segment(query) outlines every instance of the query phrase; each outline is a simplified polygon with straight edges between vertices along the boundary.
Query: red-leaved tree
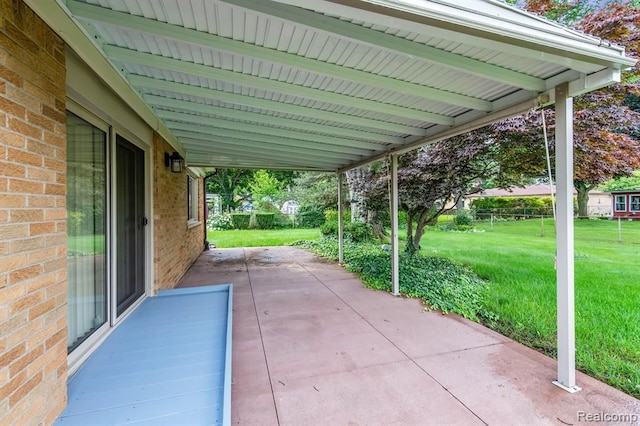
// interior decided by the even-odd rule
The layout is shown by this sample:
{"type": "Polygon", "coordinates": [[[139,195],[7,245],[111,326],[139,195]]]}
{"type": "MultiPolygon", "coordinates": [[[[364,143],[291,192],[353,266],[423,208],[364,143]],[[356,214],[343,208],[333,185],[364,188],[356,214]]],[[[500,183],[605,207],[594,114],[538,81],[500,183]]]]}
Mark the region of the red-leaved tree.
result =
{"type": "MultiPolygon", "coordinates": [[[[578,195],[578,216],[587,217],[588,192],[603,183],[613,178],[631,175],[635,169],[640,168],[640,145],[633,135],[637,135],[637,128],[640,121],[640,114],[631,109],[625,101],[630,96],[640,96],[640,89],[638,85],[640,73],[640,65],[636,64],[634,68],[625,72],[621,83],[575,98],[574,106],[574,187],[578,195]]],[[[586,14],[577,24],[577,28],[589,34],[625,47],[628,56],[640,58],[640,8],[631,1],[623,3],[609,3],[601,9],[586,14]]],[[[541,138],[541,121],[537,115],[529,114],[494,125],[495,137],[500,138],[520,137],[534,140],[541,138]]],[[[575,19],[588,10],[578,2],[570,2],[554,0],[529,0],[525,7],[529,11],[541,14],[549,18],[562,20],[569,16],[575,19]]],[[[555,124],[553,115],[548,115],[549,130],[553,130],[555,124]]]]}

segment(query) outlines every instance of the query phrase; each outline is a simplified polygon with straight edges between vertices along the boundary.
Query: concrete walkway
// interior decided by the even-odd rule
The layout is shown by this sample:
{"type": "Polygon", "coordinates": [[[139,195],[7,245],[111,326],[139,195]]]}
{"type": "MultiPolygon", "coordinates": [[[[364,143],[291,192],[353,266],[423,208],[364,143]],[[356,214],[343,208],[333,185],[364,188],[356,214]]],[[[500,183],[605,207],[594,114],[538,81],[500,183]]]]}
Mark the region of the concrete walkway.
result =
{"type": "Polygon", "coordinates": [[[486,328],[456,316],[424,311],[419,301],[394,297],[386,293],[365,289],[360,281],[338,265],[323,260],[303,250],[290,247],[267,247],[243,249],[213,249],[202,254],[178,286],[192,286],[226,283],[234,283],[232,423],[246,425],[372,425],[488,424],[503,425],[579,424],[601,420],[608,415],[613,424],[640,423],[640,401],[580,373],[577,380],[583,391],[571,395],[553,385],[556,369],[555,361],[486,328]]]}

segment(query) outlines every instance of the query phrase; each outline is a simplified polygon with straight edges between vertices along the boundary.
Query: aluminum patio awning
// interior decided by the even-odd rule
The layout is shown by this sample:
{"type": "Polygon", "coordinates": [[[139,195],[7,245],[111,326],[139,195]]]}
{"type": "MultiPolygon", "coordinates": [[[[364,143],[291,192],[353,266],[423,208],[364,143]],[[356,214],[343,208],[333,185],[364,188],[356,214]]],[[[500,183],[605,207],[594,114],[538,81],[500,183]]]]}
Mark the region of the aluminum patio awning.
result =
{"type": "Polygon", "coordinates": [[[393,153],[399,152],[527,110],[541,102],[553,102],[553,87],[569,81],[572,96],[618,81],[620,70],[633,64],[622,49],[529,14],[498,1],[342,0],[328,1],[306,0],[135,0],[66,0],[48,1],[30,0],[26,1],[107,84],[113,88],[195,168],[227,167],[338,171],[393,153]]]}

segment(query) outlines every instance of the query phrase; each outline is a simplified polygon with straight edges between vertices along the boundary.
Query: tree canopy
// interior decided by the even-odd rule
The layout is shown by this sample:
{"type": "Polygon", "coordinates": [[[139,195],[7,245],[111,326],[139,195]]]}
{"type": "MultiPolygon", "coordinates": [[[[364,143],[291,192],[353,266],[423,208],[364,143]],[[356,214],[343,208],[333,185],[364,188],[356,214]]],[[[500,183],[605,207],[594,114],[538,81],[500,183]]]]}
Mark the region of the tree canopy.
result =
{"type": "MultiPolygon", "coordinates": [[[[640,145],[637,138],[640,115],[637,108],[632,108],[640,94],[639,80],[640,72],[640,65],[636,64],[634,68],[624,72],[622,82],[579,97],[574,100],[574,186],[578,195],[578,214],[582,217],[587,217],[588,191],[611,179],[628,176],[640,167],[640,145]]],[[[627,55],[636,58],[640,57],[640,8],[636,2],[611,2],[599,9],[586,3],[557,0],[529,0],[524,8],[530,11],[542,14],[552,19],[569,14],[577,18],[576,28],[586,33],[620,45],[625,47],[627,55]],[[555,16],[552,11],[558,12],[555,16]]],[[[505,133],[500,137],[510,137],[515,131],[522,134],[522,127],[505,128],[505,133]]],[[[529,137],[535,138],[535,127],[530,126],[526,131],[529,137]]],[[[550,129],[554,129],[554,118],[551,114],[548,119],[550,129]]]]}
{"type": "Polygon", "coordinates": [[[603,191],[633,190],[640,189],[640,171],[635,171],[632,176],[627,176],[611,180],[600,186],[597,188],[603,191]]]}
{"type": "MultiPolygon", "coordinates": [[[[515,140],[494,138],[490,126],[477,131],[451,138],[403,155],[398,158],[398,166],[399,208],[407,213],[407,252],[414,252],[418,249],[426,226],[436,220],[438,216],[453,208],[463,196],[480,191],[485,180],[490,178],[504,186],[524,183],[528,178],[529,156],[534,150],[524,149],[524,143],[530,143],[528,139],[515,140]]],[[[349,181],[353,190],[362,196],[364,208],[368,213],[366,219],[370,222],[374,213],[388,210],[389,202],[389,166],[385,163],[380,168],[370,167],[354,174],[349,181]]]]}
{"type": "MultiPolygon", "coordinates": [[[[554,148],[553,132],[555,125],[553,110],[548,109],[543,112],[533,111],[404,155],[399,158],[399,191],[400,207],[408,214],[408,251],[418,249],[425,226],[449,208],[462,196],[478,189],[489,180],[493,186],[504,187],[527,183],[531,178],[545,177],[546,163],[542,116],[544,112],[552,153],[554,148]]],[[[636,137],[640,120],[637,107],[639,67],[625,73],[623,82],[576,98],[574,102],[574,185],[578,193],[579,215],[586,215],[588,191],[613,178],[631,175],[640,165],[640,146],[636,137]]],[[[574,24],[582,31],[625,46],[630,56],[637,56],[640,51],[640,10],[635,2],[611,3],[598,10],[596,2],[581,2],[562,0],[531,0],[526,2],[525,8],[566,24],[574,24]]],[[[363,207],[369,213],[363,218],[371,222],[375,216],[370,213],[388,210],[388,166],[377,168],[369,166],[348,174],[350,189],[361,196],[363,207]]]]}
{"type": "Polygon", "coordinates": [[[287,186],[291,185],[298,173],[290,171],[256,170],[250,169],[218,169],[214,172],[207,175],[206,180],[206,189],[207,193],[215,193],[221,195],[222,211],[236,210],[248,199],[257,199],[259,204],[265,197],[269,197],[274,201],[279,201],[279,197],[287,186]]]}

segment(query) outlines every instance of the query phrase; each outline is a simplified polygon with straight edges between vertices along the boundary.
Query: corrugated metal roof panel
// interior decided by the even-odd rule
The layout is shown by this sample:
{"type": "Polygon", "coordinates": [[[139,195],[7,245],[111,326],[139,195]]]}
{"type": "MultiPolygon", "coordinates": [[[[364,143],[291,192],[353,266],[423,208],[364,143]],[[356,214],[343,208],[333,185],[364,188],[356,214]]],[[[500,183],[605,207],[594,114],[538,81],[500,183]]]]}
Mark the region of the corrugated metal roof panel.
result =
{"type": "MultiPolygon", "coordinates": [[[[178,111],[216,118],[216,113],[202,113],[202,107],[223,108],[249,118],[236,118],[238,123],[258,122],[267,129],[298,130],[303,138],[313,132],[318,135],[350,134],[356,144],[368,135],[389,136],[411,147],[454,126],[465,125],[477,118],[499,116],[502,108],[523,109],[536,104],[537,95],[548,89],[548,79],[553,78],[553,84],[570,81],[581,74],[629,65],[617,49],[598,45],[594,39],[547,22],[497,2],[480,0],[448,1],[376,0],[375,4],[310,0],[290,1],[250,0],[66,0],[65,4],[87,33],[95,35],[95,43],[141,96],[159,96],[186,103],[174,108],[158,104],[156,111],[178,111]],[[273,123],[264,122],[263,117],[273,117],[273,123]]],[[[205,146],[195,145],[183,137],[188,159],[197,159],[199,166],[258,165],[259,160],[227,145],[215,147],[208,156],[205,146]]],[[[354,164],[351,157],[318,160],[314,167],[308,158],[291,154],[278,163],[277,158],[264,159],[271,166],[290,168],[297,165],[335,170],[354,164]]],[[[168,139],[181,141],[167,129],[168,139]]]]}

